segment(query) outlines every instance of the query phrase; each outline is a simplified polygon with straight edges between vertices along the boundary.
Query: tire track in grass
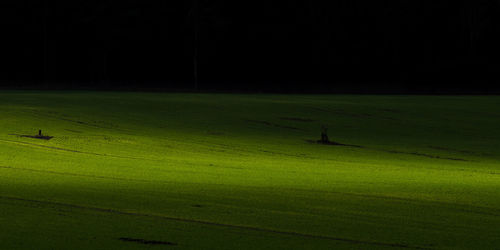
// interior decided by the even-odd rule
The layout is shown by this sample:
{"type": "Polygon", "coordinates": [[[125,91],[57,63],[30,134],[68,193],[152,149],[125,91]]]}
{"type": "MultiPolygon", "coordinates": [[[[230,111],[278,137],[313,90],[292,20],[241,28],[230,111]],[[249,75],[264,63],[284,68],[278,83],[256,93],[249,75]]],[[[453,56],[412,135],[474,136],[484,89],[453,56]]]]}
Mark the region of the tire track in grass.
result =
{"type": "Polygon", "coordinates": [[[126,181],[147,182],[153,182],[151,181],[139,179],[126,178],[114,177],[96,175],[78,174],[76,173],[62,172],[47,170],[30,169],[26,168],[21,168],[6,166],[0,166],[0,169],[5,169],[23,171],[28,172],[41,173],[66,176],[78,177],[82,177],[100,179],[104,179],[113,180],[126,181]]]}
{"type": "Polygon", "coordinates": [[[0,195],[0,199],[11,201],[25,202],[34,204],[64,207],[112,214],[151,218],[172,221],[196,224],[243,230],[283,235],[290,236],[294,236],[313,239],[320,239],[344,242],[355,244],[400,248],[411,249],[432,249],[430,248],[422,247],[399,243],[393,243],[370,241],[352,239],[321,235],[310,234],[290,231],[286,231],[242,225],[237,225],[222,223],[192,219],[181,218],[162,215],[127,211],[122,211],[117,209],[96,207],[73,204],[53,201],[49,201],[29,199],[0,195]]]}
{"type": "Polygon", "coordinates": [[[68,152],[75,153],[91,155],[98,156],[111,157],[116,158],[127,159],[140,160],[144,160],[155,161],[152,159],[143,158],[124,156],[114,155],[97,153],[93,152],[89,152],[76,150],[63,148],[59,147],[43,145],[34,143],[18,141],[10,140],[0,139],[0,141],[9,143],[16,144],[31,146],[55,150],[68,152]]]}
{"type": "MultiPolygon", "coordinates": [[[[74,173],[53,171],[49,170],[43,170],[5,166],[0,166],[0,169],[16,170],[21,171],[67,176],[76,177],[81,177],[97,179],[102,179],[135,182],[154,183],[158,181],[153,180],[126,178],[95,175],[80,174],[74,173]]],[[[417,203],[422,202],[422,200],[402,197],[368,194],[352,193],[330,191],[318,190],[314,190],[314,192],[319,192],[327,194],[341,195],[346,196],[351,196],[369,199],[379,199],[393,201],[398,201],[413,202],[417,203]]],[[[477,210],[492,210],[492,208],[476,206],[472,207],[470,205],[431,200],[426,201],[431,202],[436,204],[448,206],[460,206],[460,208],[456,208],[456,210],[464,212],[485,215],[489,216],[500,217],[500,210],[494,209],[495,212],[479,211],[477,210]]],[[[288,188],[285,189],[301,192],[312,192],[312,190],[293,188],[288,188]]],[[[176,184],[177,182],[161,180],[157,182],[165,183],[176,184]]],[[[222,185],[220,184],[211,184],[214,185],[222,185]]],[[[192,171],[184,171],[188,173],[192,171]]]]}
{"type": "Polygon", "coordinates": [[[439,159],[455,161],[470,162],[471,162],[471,160],[461,159],[463,158],[444,157],[436,155],[432,155],[424,153],[412,152],[406,152],[394,150],[379,150],[377,151],[381,151],[394,154],[400,154],[417,156],[424,157],[432,159],[439,159]]]}
{"type": "MultiPolygon", "coordinates": [[[[349,196],[368,199],[378,199],[385,200],[393,202],[396,201],[407,202],[411,202],[417,204],[423,203],[423,202],[435,204],[442,206],[454,207],[458,211],[483,215],[498,217],[500,217],[500,209],[491,207],[487,207],[476,205],[472,205],[464,203],[449,202],[445,201],[435,200],[427,200],[405,197],[394,196],[379,194],[366,194],[362,193],[342,192],[336,191],[318,190],[314,190],[315,193],[321,193],[334,195],[349,196]]],[[[285,189],[301,192],[313,192],[313,190],[302,189],[298,188],[292,188],[288,187],[285,189]]]]}
{"type": "Polygon", "coordinates": [[[31,116],[36,116],[40,118],[49,118],[49,119],[65,121],[89,127],[95,128],[112,130],[125,131],[125,130],[120,128],[116,125],[112,124],[108,124],[107,126],[97,124],[98,121],[94,121],[94,123],[92,123],[80,120],[67,118],[65,117],[70,117],[64,114],[63,114],[51,112],[46,112],[46,111],[42,113],[36,111],[30,110],[22,110],[21,112],[27,113],[31,116]]]}
{"type": "MultiPolygon", "coordinates": [[[[28,168],[23,168],[8,166],[0,166],[0,169],[14,170],[38,173],[42,173],[65,176],[112,180],[136,182],[153,183],[162,183],[177,184],[178,182],[162,180],[152,180],[142,179],[126,178],[96,175],[72,173],[47,170],[32,169],[28,168]]],[[[318,192],[328,194],[350,196],[371,199],[379,199],[393,201],[399,201],[414,202],[418,203],[423,201],[421,200],[404,197],[370,194],[352,193],[321,190],[312,190],[288,187],[285,189],[301,192],[318,192]]],[[[489,207],[473,206],[472,207],[468,204],[463,204],[432,200],[427,200],[427,202],[431,202],[437,204],[449,206],[457,206],[458,204],[461,208],[456,209],[463,212],[500,217],[500,210],[489,207]],[[493,210],[495,212],[487,211],[483,210],[493,210]]],[[[223,184],[193,183],[192,184],[214,185],[219,186],[226,186],[223,184]]],[[[181,171],[188,173],[193,173],[193,171],[181,171]]]]}
{"type": "MultiPolygon", "coordinates": [[[[116,180],[119,181],[140,182],[149,183],[161,183],[176,184],[177,182],[161,180],[161,181],[142,179],[126,178],[118,177],[114,177],[99,175],[82,174],[66,172],[53,171],[49,170],[42,170],[36,169],[22,168],[7,166],[0,166],[0,169],[14,170],[21,171],[37,173],[42,173],[56,175],[76,177],[82,177],[94,179],[116,180]]],[[[178,171],[178,170],[174,172],[192,173],[196,173],[193,171],[178,171]]]]}

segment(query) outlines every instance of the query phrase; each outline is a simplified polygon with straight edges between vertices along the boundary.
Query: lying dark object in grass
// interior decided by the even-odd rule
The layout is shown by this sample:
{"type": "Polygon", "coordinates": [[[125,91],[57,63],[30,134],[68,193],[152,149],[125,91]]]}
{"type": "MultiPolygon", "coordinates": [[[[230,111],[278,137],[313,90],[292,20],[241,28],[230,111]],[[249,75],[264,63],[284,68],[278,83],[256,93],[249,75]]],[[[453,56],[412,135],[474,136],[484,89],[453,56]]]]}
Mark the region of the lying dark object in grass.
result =
{"type": "Polygon", "coordinates": [[[15,134],[11,134],[9,135],[14,135],[20,137],[31,138],[36,139],[49,140],[53,138],[53,136],[48,136],[42,135],[42,131],[40,129],[38,132],[38,135],[25,135],[15,134]]]}
{"type": "Polygon", "coordinates": [[[120,237],[119,240],[127,242],[134,242],[147,245],[169,245],[173,246],[177,245],[176,243],[164,241],[147,240],[141,239],[137,239],[124,237],[120,237]]]}

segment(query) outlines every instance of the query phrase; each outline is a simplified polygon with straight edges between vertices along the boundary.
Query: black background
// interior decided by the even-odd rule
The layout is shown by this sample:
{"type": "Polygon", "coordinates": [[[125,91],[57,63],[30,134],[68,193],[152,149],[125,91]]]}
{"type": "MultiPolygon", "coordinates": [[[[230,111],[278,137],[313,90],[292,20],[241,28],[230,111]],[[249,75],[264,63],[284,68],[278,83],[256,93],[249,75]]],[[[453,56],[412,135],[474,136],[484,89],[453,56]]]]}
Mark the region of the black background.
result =
{"type": "MultiPolygon", "coordinates": [[[[349,93],[499,93],[500,65],[500,1],[426,0],[395,0],[275,1],[199,0],[199,90],[204,91],[219,91],[349,93]]],[[[28,1],[1,1],[0,15],[2,47],[0,71],[0,85],[5,88],[132,89],[193,90],[194,19],[193,1],[112,0],[28,1]]]]}

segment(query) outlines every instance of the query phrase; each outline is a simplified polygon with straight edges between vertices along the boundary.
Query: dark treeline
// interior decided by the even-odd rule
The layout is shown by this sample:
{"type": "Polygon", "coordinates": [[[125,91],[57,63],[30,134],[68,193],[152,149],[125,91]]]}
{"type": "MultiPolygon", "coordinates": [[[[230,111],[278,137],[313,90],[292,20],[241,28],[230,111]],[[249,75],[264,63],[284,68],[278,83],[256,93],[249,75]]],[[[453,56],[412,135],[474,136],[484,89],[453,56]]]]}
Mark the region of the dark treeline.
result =
{"type": "Polygon", "coordinates": [[[491,93],[500,91],[500,87],[495,85],[500,75],[500,1],[474,0],[422,0],[418,1],[388,0],[383,1],[363,0],[311,1],[304,0],[272,1],[197,0],[198,11],[193,10],[195,0],[185,1],[118,0],[25,1],[2,1],[0,11],[3,42],[0,81],[3,87],[145,89],[189,89],[194,87],[193,55],[195,44],[194,20],[198,20],[198,44],[199,86],[201,90],[306,92],[356,92],[361,93],[406,92],[491,93]],[[469,83],[459,86],[459,82],[469,83]]]}

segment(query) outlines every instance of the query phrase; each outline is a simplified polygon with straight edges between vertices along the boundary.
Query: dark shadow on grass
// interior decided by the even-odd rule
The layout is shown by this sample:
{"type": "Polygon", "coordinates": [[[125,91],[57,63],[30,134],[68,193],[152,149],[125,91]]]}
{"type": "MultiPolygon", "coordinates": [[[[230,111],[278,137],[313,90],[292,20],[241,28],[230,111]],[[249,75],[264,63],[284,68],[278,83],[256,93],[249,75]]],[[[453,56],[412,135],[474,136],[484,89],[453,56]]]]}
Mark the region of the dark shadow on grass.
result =
{"type": "Polygon", "coordinates": [[[432,149],[437,150],[453,153],[468,154],[468,155],[479,156],[493,156],[495,155],[481,152],[477,152],[465,150],[451,149],[451,148],[436,146],[427,146],[432,149]]]}
{"type": "Polygon", "coordinates": [[[424,157],[434,159],[439,159],[457,161],[470,162],[471,160],[462,159],[462,158],[445,157],[423,153],[413,152],[406,152],[402,151],[390,150],[379,149],[369,148],[357,145],[345,144],[332,141],[325,142],[318,140],[320,141],[310,140],[305,140],[308,142],[314,144],[324,145],[331,146],[340,146],[347,147],[362,148],[371,149],[376,151],[387,152],[385,153],[400,154],[417,156],[424,157]]]}
{"type": "Polygon", "coordinates": [[[55,137],[51,136],[37,135],[32,136],[34,135],[28,135],[12,134],[8,134],[11,135],[17,136],[19,137],[28,138],[44,140],[49,140],[55,137]]]}
{"type": "Polygon", "coordinates": [[[304,130],[299,128],[288,126],[286,126],[278,124],[271,123],[266,121],[254,120],[248,120],[248,119],[244,121],[260,124],[275,127],[280,128],[294,130],[298,130],[302,131],[304,130]]]}
{"type": "Polygon", "coordinates": [[[318,141],[314,140],[306,140],[306,142],[310,142],[309,143],[322,145],[335,146],[351,147],[358,148],[365,148],[362,146],[349,144],[345,144],[333,141],[324,142],[319,140],[318,141]]]}
{"type": "Polygon", "coordinates": [[[382,151],[395,154],[402,154],[418,156],[435,159],[443,159],[447,160],[460,161],[468,162],[471,160],[461,159],[462,158],[445,157],[434,155],[427,154],[423,153],[413,152],[406,152],[391,150],[380,150],[382,151]]]}
{"type": "Polygon", "coordinates": [[[281,120],[295,121],[300,122],[312,122],[315,120],[305,118],[289,117],[280,117],[281,120]]]}
{"type": "Polygon", "coordinates": [[[139,239],[124,237],[120,237],[119,240],[127,242],[133,242],[146,245],[166,245],[175,246],[178,244],[176,243],[165,241],[161,241],[151,240],[139,239]]]}

